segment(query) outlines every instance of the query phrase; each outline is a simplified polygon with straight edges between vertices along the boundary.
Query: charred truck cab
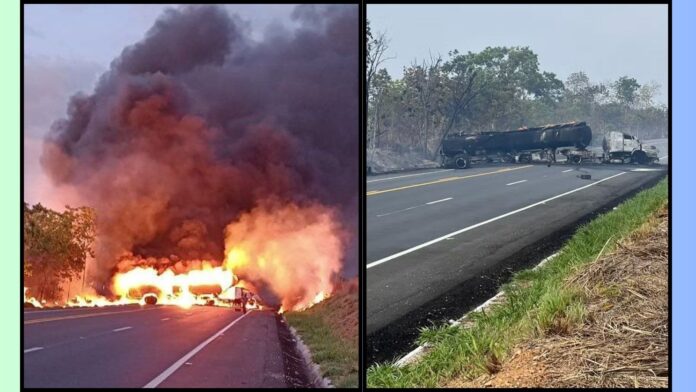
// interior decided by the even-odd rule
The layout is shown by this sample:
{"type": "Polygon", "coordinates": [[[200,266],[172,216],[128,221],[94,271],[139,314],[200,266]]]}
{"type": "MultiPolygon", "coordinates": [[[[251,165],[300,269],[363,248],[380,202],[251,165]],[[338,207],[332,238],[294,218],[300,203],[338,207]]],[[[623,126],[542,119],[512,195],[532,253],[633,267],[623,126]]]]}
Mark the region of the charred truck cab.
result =
{"type": "Polygon", "coordinates": [[[551,161],[555,161],[556,149],[566,147],[572,147],[583,152],[592,140],[592,129],[584,122],[572,122],[541,127],[495,132],[486,132],[467,134],[461,133],[450,135],[444,139],[440,152],[443,166],[461,169],[468,168],[473,161],[480,160],[490,161],[496,159],[506,162],[512,162],[517,161],[521,163],[531,162],[533,152],[551,161]]]}
{"type": "Polygon", "coordinates": [[[627,163],[650,164],[655,163],[659,160],[658,155],[658,150],[653,146],[644,149],[641,141],[632,135],[616,131],[611,131],[606,134],[603,140],[604,161],[608,163],[627,163]]]}

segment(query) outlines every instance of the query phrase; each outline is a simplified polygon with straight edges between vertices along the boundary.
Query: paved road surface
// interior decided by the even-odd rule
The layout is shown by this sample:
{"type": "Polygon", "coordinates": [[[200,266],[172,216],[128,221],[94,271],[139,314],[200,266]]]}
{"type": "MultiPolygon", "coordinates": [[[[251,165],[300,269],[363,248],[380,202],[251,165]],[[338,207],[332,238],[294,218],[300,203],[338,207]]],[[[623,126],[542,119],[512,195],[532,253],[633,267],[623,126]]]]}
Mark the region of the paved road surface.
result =
{"type": "Polygon", "coordinates": [[[519,164],[479,166],[464,170],[430,170],[368,177],[367,189],[367,334],[372,334],[407,316],[416,309],[493,268],[498,268],[522,249],[551,235],[612,201],[662,176],[667,171],[667,141],[655,141],[660,151],[661,165],[640,167],[635,165],[523,165],[519,164]],[[591,174],[592,180],[579,179],[579,174],[591,174]]]}
{"type": "Polygon", "coordinates": [[[226,308],[196,306],[186,309],[170,306],[135,306],[71,309],[48,311],[24,311],[24,387],[195,387],[286,387],[283,357],[275,314],[268,311],[251,311],[246,314],[226,308]]]}

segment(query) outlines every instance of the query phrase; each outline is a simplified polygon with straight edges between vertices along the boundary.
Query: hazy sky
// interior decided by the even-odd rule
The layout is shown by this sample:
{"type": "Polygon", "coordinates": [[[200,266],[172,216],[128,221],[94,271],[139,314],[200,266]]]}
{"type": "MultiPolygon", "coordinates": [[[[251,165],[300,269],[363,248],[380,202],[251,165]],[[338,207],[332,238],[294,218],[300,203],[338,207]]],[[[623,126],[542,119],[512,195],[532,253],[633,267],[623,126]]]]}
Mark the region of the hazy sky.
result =
{"type": "Polygon", "coordinates": [[[403,67],[433,55],[441,54],[445,59],[450,50],[457,49],[461,52],[479,51],[488,46],[529,46],[539,57],[541,70],[555,73],[563,81],[570,73],[582,70],[594,81],[614,80],[624,75],[635,77],[641,83],[657,81],[662,87],[658,102],[667,103],[668,71],[668,10],[666,5],[444,5],[367,5],[367,14],[372,30],[385,32],[390,40],[390,49],[386,56],[395,58],[385,62],[384,66],[392,76],[401,77],[403,67]]]}
{"type": "MultiPolygon", "coordinates": [[[[89,5],[74,4],[70,5],[25,5],[25,56],[52,56],[98,63],[106,67],[121,51],[124,47],[140,40],[165,8],[176,7],[176,5],[155,4],[147,5],[89,5]]],[[[291,25],[290,18],[294,5],[226,5],[227,10],[232,14],[238,14],[242,19],[250,22],[248,26],[254,38],[261,37],[265,29],[274,22],[291,25]]]]}
{"type": "MultiPolygon", "coordinates": [[[[65,116],[69,97],[80,91],[90,93],[99,76],[108,69],[110,62],[119,55],[124,48],[141,40],[163,10],[172,5],[24,5],[24,140],[25,200],[31,203],[39,201],[53,208],[63,207],[50,202],[54,200],[71,200],[71,189],[51,187],[39,164],[42,139],[54,121],[65,116]]],[[[276,23],[291,27],[295,26],[291,18],[294,5],[225,5],[227,10],[247,22],[247,28],[253,39],[259,40],[270,26],[276,23]]]]}

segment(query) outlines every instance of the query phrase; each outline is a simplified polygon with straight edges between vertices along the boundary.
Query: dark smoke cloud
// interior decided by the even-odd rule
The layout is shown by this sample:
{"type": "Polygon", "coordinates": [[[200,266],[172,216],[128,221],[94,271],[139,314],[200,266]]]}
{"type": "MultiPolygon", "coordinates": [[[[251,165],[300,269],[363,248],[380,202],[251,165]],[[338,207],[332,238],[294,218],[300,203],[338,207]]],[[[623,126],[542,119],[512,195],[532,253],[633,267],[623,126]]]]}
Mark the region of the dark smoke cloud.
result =
{"type": "MultiPolygon", "coordinates": [[[[216,6],[189,6],[166,11],[141,41],[125,49],[99,81],[93,93],[76,95],[70,99],[67,118],[55,121],[46,139],[40,163],[55,183],[76,186],[86,203],[95,207],[98,214],[97,270],[92,272],[95,279],[105,282],[124,251],[143,257],[176,257],[184,259],[223,258],[224,226],[265,198],[272,197],[295,202],[314,200],[339,209],[345,227],[357,236],[358,136],[358,14],[356,6],[298,6],[292,17],[302,26],[290,32],[277,27],[260,44],[250,41],[243,23],[216,6]]],[[[346,253],[344,274],[357,274],[357,241],[352,239],[346,253]]]]}

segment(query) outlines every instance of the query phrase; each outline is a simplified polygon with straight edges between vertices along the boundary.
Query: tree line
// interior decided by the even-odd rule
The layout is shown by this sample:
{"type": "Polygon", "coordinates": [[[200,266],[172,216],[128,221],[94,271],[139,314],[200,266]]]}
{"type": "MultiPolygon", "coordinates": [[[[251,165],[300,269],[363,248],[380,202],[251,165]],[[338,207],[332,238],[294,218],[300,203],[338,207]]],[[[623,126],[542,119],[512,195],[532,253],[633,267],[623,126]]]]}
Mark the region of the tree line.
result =
{"type": "Polygon", "coordinates": [[[58,212],[38,204],[31,206],[24,202],[23,207],[23,248],[24,252],[23,269],[24,286],[31,288],[32,294],[40,300],[57,300],[61,295],[61,283],[79,277],[85,270],[87,257],[94,257],[93,245],[95,236],[95,213],[93,209],[88,207],[74,208],[67,206],[63,212],[58,212]]]}
{"type": "Polygon", "coordinates": [[[601,143],[602,134],[615,130],[626,132],[643,139],[667,137],[667,107],[654,101],[661,87],[654,82],[641,84],[634,78],[626,76],[610,82],[594,82],[585,72],[579,71],[571,74],[562,82],[554,73],[541,70],[537,54],[528,47],[488,47],[479,52],[462,53],[457,50],[450,51],[446,58],[431,55],[425,60],[405,67],[401,79],[392,77],[384,67],[389,40],[385,33],[373,33],[367,21],[367,67],[368,114],[367,141],[368,155],[377,148],[386,148],[398,151],[406,149],[419,151],[432,159],[437,158],[442,140],[452,132],[498,131],[573,121],[586,121],[594,131],[593,143],[601,143]]]}

